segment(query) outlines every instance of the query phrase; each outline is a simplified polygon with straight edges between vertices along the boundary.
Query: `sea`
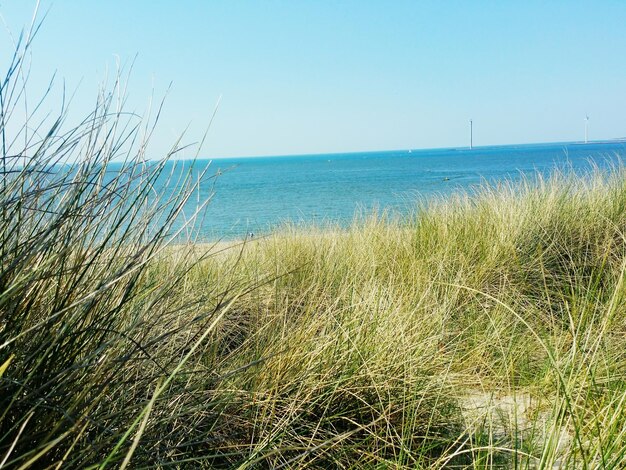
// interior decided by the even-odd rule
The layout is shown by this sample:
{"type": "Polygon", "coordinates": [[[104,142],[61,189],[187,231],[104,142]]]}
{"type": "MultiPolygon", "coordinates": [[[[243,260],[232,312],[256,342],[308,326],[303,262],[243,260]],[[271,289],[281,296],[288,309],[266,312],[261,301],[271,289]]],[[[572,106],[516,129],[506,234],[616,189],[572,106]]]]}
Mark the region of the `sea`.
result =
{"type": "MultiPolygon", "coordinates": [[[[385,211],[396,216],[414,214],[419,203],[434,197],[445,198],[462,191],[473,191],[478,185],[522,178],[534,178],[539,174],[546,176],[555,171],[573,172],[584,176],[596,168],[609,171],[621,165],[626,155],[626,140],[615,140],[602,142],[533,144],[477,147],[472,148],[408,149],[385,151],[265,157],[234,158],[194,161],[192,171],[199,172],[205,169],[210,178],[204,178],[187,203],[184,211],[190,215],[198,205],[210,198],[206,211],[196,226],[195,237],[206,240],[225,240],[264,235],[284,225],[300,226],[323,225],[347,226],[359,216],[385,211]]],[[[175,162],[178,171],[189,171],[190,162],[175,162]]]]}

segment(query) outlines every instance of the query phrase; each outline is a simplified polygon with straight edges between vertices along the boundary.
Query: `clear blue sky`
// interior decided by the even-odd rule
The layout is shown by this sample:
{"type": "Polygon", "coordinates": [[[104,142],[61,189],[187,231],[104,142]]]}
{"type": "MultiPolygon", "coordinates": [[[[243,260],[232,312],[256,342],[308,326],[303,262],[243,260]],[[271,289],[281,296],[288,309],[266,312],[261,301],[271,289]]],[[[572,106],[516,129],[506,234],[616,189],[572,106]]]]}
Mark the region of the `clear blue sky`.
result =
{"type": "MultiPolygon", "coordinates": [[[[42,86],[55,69],[70,88],[79,87],[73,111],[86,113],[107,70],[115,70],[116,54],[125,64],[137,57],[128,89],[130,109],[143,112],[153,89],[158,98],[173,81],[153,151],[162,151],[189,125],[188,140],[201,135],[220,95],[223,99],[203,152],[206,157],[289,154],[464,146],[468,144],[468,118],[474,119],[474,145],[583,140],[584,116],[589,113],[590,139],[626,137],[626,1],[366,1],[237,1],[43,0],[40,9],[49,12],[34,48],[31,90],[42,86]]],[[[29,20],[35,2],[20,0],[0,0],[0,13],[14,34],[29,20]]],[[[2,31],[0,49],[3,70],[11,44],[8,34],[2,31]]]]}

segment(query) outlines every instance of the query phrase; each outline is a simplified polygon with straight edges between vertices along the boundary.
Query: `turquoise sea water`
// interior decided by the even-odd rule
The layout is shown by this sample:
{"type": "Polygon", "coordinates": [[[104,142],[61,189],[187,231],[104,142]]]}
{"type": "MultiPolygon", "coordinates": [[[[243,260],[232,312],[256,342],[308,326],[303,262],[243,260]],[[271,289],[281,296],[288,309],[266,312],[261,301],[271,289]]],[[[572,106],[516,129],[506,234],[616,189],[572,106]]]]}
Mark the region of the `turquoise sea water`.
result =
{"type": "Polygon", "coordinates": [[[201,238],[212,239],[241,238],[252,232],[260,235],[283,223],[305,224],[330,222],[349,223],[357,211],[365,212],[386,209],[405,214],[414,211],[416,199],[450,195],[455,191],[468,190],[485,180],[492,182],[505,179],[518,179],[522,174],[529,175],[539,172],[545,175],[557,168],[570,168],[578,173],[588,172],[594,165],[605,168],[622,160],[626,153],[626,141],[584,143],[572,143],[518,145],[493,147],[423,150],[407,150],[316,155],[222,159],[195,162],[196,167],[201,168],[210,163],[209,174],[219,172],[221,176],[202,185],[198,193],[187,204],[190,213],[197,202],[214,194],[200,228],[201,238]]]}

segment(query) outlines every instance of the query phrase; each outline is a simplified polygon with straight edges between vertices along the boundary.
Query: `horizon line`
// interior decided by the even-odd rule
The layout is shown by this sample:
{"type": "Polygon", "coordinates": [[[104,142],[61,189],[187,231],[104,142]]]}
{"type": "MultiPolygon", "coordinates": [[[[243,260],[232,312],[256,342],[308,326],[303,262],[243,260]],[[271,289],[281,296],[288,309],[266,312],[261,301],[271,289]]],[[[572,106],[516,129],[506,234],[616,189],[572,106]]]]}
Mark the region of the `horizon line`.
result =
{"type": "MultiPolygon", "coordinates": [[[[321,156],[344,155],[371,153],[400,152],[414,152],[436,151],[451,150],[474,151],[482,149],[504,147],[530,146],[541,145],[588,145],[599,144],[626,143],[626,136],[606,139],[590,140],[586,142],[584,140],[570,141],[551,141],[503,144],[474,145],[473,147],[467,146],[437,147],[407,148],[364,150],[358,150],[311,153],[291,153],[269,154],[246,155],[232,156],[217,156],[197,158],[196,160],[216,160],[239,159],[268,158],[299,157],[321,156]]],[[[195,159],[187,158],[175,159],[178,161],[192,161],[195,159]]]]}

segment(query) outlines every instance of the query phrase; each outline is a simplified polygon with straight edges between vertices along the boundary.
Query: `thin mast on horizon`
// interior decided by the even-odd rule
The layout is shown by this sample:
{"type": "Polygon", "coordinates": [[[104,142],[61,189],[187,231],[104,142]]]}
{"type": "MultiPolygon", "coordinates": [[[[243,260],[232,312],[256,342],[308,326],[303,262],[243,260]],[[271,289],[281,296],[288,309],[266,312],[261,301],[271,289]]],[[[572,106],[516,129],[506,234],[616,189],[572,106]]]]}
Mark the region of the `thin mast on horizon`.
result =
{"type": "Polygon", "coordinates": [[[585,137],[584,142],[587,143],[588,143],[588,125],[589,117],[586,113],[585,120],[585,137]]]}
{"type": "Polygon", "coordinates": [[[473,120],[471,119],[469,120],[470,128],[470,143],[469,148],[472,149],[473,149],[473,120]]]}

